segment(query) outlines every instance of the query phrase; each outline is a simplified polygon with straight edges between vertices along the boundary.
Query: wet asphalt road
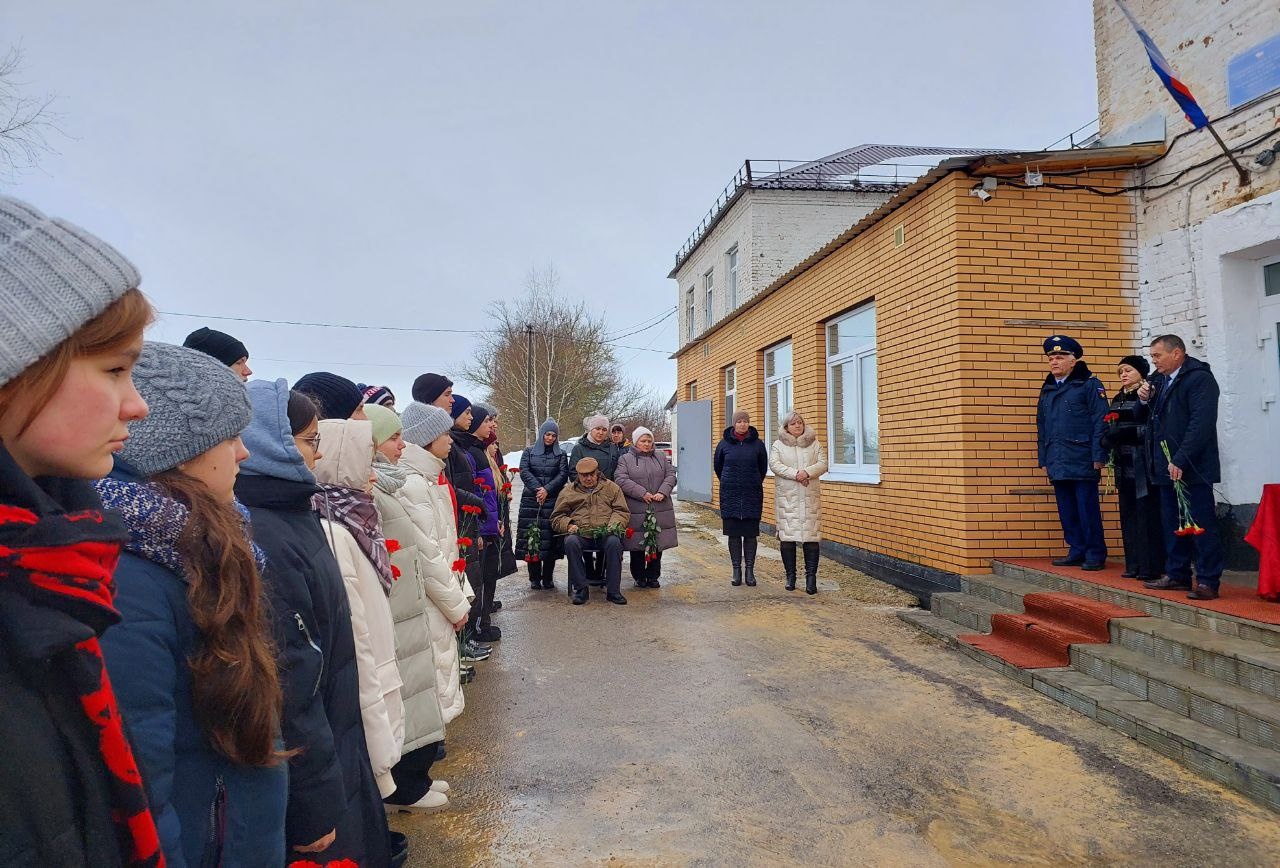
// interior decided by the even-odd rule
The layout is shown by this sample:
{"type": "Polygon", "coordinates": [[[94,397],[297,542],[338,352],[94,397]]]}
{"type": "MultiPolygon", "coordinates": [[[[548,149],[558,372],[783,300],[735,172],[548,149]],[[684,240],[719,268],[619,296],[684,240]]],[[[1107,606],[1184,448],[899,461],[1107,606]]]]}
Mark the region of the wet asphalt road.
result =
{"type": "Polygon", "coordinates": [[[971,865],[1001,863],[1057,865],[1273,865],[1280,856],[1280,827],[1276,815],[1193,775],[1153,752],[925,638],[893,617],[906,595],[825,560],[819,596],[784,592],[776,551],[762,547],[759,588],[729,586],[726,551],[718,538],[694,528],[694,520],[714,528],[714,519],[682,509],[681,547],[665,556],[662,590],[634,590],[623,568],[627,607],[608,605],[597,591],[586,607],[569,606],[561,562],[555,591],[531,592],[522,572],[500,583],[502,640],[467,692],[467,711],[448,729],[448,758],[433,771],[454,786],[448,812],[393,817],[392,826],[411,836],[410,865],[971,865]]]}

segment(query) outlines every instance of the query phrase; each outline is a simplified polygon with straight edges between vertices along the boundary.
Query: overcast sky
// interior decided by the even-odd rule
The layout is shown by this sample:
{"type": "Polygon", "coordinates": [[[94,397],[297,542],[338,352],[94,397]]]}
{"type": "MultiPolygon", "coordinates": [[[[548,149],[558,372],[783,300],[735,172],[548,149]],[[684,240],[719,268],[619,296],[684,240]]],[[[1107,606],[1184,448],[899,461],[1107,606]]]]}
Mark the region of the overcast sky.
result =
{"type": "MultiPolygon", "coordinates": [[[[675,306],[676,286],[666,278],[676,251],[744,158],[809,159],[867,142],[1040,149],[1097,115],[1090,1],[1086,0],[899,0],[680,2],[224,2],[215,4],[6,0],[0,44],[22,47],[26,92],[54,95],[63,131],[38,169],[3,183],[6,190],[113,241],[142,270],[145,290],[163,311],[270,319],[465,329],[487,328],[486,304],[520,293],[528,269],[554,261],[566,297],[585,300],[621,330],[675,306]]],[[[150,336],[176,342],[203,323],[243,339],[258,374],[293,379],[318,368],[392,386],[404,406],[413,377],[426,370],[453,372],[468,358],[468,336],[313,328],[164,316],[150,336]]],[[[627,340],[618,353],[638,378],[668,396],[674,387],[675,317],[627,340]]]]}

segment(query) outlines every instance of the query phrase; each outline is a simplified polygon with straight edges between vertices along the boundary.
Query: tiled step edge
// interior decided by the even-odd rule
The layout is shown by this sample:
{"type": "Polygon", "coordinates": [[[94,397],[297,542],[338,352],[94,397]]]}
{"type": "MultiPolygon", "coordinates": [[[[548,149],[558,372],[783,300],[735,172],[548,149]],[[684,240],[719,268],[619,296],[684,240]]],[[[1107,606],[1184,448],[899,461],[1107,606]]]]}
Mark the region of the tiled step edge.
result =
{"type": "Polygon", "coordinates": [[[963,593],[951,592],[931,595],[930,611],[937,616],[960,625],[972,632],[988,633],[991,629],[991,616],[995,614],[1016,614],[1016,611],[978,597],[963,593]]]}
{"type": "Polygon", "coordinates": [[[1280,699],[1280,648],[1155,618],[1113,619],[1109,625],[1113,643],[1149,656],[1161,663],[1179,666],[1273,699],[1280,699]]]}
{"type": "Polygon", "coordinates": [[[899,618],[989,667],[1103,724],[1121,732],[1203,776],[1242,793],[1275,810],[1280,811],[1280,754],[1245,742],[1135,696],[1083,673],[1069,668],[1022,670],[956,639],[967,629],[922,610],[908,610],[897,613],[899,618]]]}
{"type": "Polygon", "coordinates": [[[1221,634],[1280,648],[1280,626],[1247,619],[1141,593],[1099,585],[1083,580],[995,560],[992,565],[993,573],[1001,577],[1037,585],[1039,590],[1065,591],[1099,601],[1142,611],[1153,617],[1205,629],[1221,634]]]}

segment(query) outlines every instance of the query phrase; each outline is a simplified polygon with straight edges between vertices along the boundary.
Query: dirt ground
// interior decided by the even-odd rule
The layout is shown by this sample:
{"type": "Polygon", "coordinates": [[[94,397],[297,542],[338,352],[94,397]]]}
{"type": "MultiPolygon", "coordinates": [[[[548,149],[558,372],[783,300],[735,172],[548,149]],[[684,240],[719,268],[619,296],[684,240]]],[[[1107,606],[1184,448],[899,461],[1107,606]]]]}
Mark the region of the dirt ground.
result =
{"type": "Polygon", "coordinates": [[[818,596],[785,591],[776,546],[761,544],[758,588],[730,587],[727,552],[713,515],[682,506],[679,548],[665,555],[661,590],[633,590],[624,565],[625,608],[609,604],[595,591],[588,606],[572,607],[565,596],[565,565],[558,565],[556,591],[531,591],[522,572],[500,583],[502,640],[467,691],[467,710],[448,730],[448,758],[432,771],[452,784],[450,810],[432,815],[394,815],[391,824],[411,837],[410,865],[1154,865],[1271,865],[1280,851],[1277,816],[917,633],[893,616],[914,598],[855,571],[824,560],[818,596]]]}

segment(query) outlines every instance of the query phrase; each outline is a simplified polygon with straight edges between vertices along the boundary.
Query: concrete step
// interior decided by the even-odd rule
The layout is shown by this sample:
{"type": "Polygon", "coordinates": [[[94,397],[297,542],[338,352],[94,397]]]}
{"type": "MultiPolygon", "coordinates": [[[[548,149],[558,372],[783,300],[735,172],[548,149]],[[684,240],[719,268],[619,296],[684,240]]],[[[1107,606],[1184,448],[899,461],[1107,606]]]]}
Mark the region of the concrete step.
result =
{"type": "Polygon", "coordinates": [[[1139,651],[1113,644],[1074,646],[1071,650],[1072,666],[1081,672],[1175,713],[1263,748],[1280,752],[1280,700],[1267,697],[1175,664],[1165,663],[1139,651]]]}
{"type": "Polygon", "coordinates": [[[1021,606],[1014,610],[974,595],[958,592],[932,594],[930,605],[930,611],[937,616],[958,624],[973,632],[988,633],[991,629],[991,616],[996,613],[1012,614],[1021,610],[1021,606]]]}
{"type": "Polygon", "coordinates": [[[1280,648],[1155,618],[1114,619],[1109,624],[1113,643],[1151,657],[1156,661],[1194,671],[1223,683],[1241,688],[1269,699],[1280,699],[1280,648]]]}
{"type": "Polygon", "coordinates": [[[993,603],[1015,612],[1023,612],[1022,598],[1027,594],[1044,592],[1045,588],[1019,579],[992,574],[961,577],[961,588],[965,593],[988,600],[993,603]]]}
{"type": "MultiPolygon", "coordinates": [[[[993,561],[992,568],[995,576],[1037,586],[1037,590],[1064,591],[1104,602],[1139,610],[1153,617],[1189,626],[1202,628],[1222,635],[1267,645],[1280,649],[1280,625],[1269,624],[1198,607],[1176,600],[1169,600],[1144,593],[1140,583],[1134,581],[1134,590],[1115,588],[1094,584],[1082,578],[1060,575],[1000,561],[993,561]]],[[[979,581],[986,577],[968,577],[979,581]]]]}
{"type": "MultiPolygon", "coordinates": [[[[1254,744],[1178,713],[1086,673],[1072,668],[1022,670],[957,639],[970,629],[922,610],[908,610],[898,613],[899,618],[983,664],[1095,720],[1121,732],[1202,775],[1238,791],[1275,810],[1280,810],[1280,753],[1254,744]]],[[[1079,649],[1110,649],[1116,647],[1091,645],[1072,648],[1073,659],[1079,649]]],[[[1142,654],[1119,648],[1140,658],[1142,654]]]]}

